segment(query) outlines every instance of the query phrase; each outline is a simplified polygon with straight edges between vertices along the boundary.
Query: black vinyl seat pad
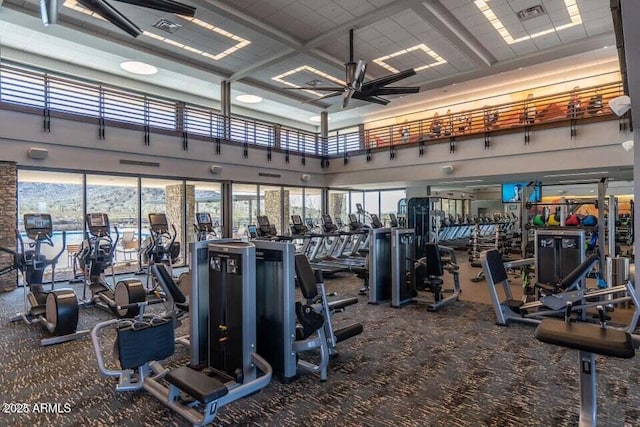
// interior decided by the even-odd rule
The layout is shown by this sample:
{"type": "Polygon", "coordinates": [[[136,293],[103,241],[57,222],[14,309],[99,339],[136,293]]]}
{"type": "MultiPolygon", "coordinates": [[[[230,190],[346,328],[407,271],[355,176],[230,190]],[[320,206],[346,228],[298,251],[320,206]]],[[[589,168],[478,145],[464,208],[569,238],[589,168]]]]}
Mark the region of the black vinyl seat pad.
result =
{"type": "Polygon", "coordinates": [[[605,356],[620,358],[634,358],[635,352],[631,335],[622,330],[611,328],[604,328],[599,325],[580,322],[567,322],[555,319],[544,319],[537,327],[535,333],[536,338],[541,341],[546,343],[605,356]]]}
{"type": "Polygon", "coordinates": [[[228,394],[228,389],[222,382],[205,374],[185,366],[180,367],[172,370],[164,377],[167,381],[197,400],[205,404],[218,399],[228,394]]]}

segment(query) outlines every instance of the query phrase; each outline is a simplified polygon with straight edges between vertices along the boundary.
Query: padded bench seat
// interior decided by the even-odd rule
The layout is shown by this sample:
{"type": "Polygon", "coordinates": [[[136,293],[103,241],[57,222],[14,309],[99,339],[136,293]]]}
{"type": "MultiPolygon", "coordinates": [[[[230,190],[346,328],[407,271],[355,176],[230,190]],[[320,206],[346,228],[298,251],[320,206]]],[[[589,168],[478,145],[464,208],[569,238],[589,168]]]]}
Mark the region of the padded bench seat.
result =
{"type": "Polygon", "coordinates": [[[348,298],[330,301],[327,304],[329,308],[330,311],[341,309],[351,305],[357,304],[358,302],[358,298],[354,297],[350,297],[352,298],[348,298]]]}
{"type": "Polygon", "coordinates": [[[632,358],[635,354],[631,335],[622,330],[610,328],[604,328],[598,325],[586,323],[567,322],[555,319],[544,319],[537,327],[535,333],[536,338],[541,341],[547,343],[606,356],[621,358],[632,358]]]}
{"type": "Polygon", "coordinates": [[[226,386],[218,380],[200,372],[192,369],[186,366],[183,366],[172,370],[164,377],[168,382],[188,394],[195,399],[205,404],[218,399],[228,394],[228,390],[226,386]]]}

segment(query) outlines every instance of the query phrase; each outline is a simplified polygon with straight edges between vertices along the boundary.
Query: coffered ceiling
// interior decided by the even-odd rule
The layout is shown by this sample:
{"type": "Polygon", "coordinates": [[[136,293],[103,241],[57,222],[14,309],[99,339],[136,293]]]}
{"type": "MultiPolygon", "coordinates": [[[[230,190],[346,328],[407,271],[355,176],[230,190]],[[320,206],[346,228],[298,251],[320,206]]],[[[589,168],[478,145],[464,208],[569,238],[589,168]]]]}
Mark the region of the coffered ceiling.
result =
{"type": "MultiPolygon", "coordinates": [[[[219,99],[219,81],[230,80],[236,93],[256,94],[266,99],[264,103],[251,106],[255,110],[303,122],[325,108],[346,124],[360,120],[369,113],[383,114],[385,107],[355,101],[350,104],[351,110],[341,111],[340,98],[317,101],[318,91],[292,91],[283,88],[312,85],[340,85],[345,79],[344,63],[348,60],[348,30],[355,28],[355,59],[368,60],[367,79],[373,79],[409,68],[416,68],[416,75],[397,84],[403,86],[415,85],[427,90],[596,50],[615,43],[609,2],[602,0],[379,0],[185,0],[197,8],[195,19],[146,9],[111,0],[112,4],[144,30],[144,34],[135,39],[91,13],[73,0],[61,0],[59,25],[44,27],[39,18],[39,6],[37,0],[0,0],[0,45],[13,49],[0,54],[10,60],[13,52],[18,51],[124,76],[119,67],[119,60],[140,59],[161,69],[158,75],[143,78],[145,82],[174,90],[202,94],[208,98],[219,99]],[[177,24],[172,33],[156,27],[172,27],[177,24]]],[[[405,96],[414,103],[424,94],[405,96]]]]}

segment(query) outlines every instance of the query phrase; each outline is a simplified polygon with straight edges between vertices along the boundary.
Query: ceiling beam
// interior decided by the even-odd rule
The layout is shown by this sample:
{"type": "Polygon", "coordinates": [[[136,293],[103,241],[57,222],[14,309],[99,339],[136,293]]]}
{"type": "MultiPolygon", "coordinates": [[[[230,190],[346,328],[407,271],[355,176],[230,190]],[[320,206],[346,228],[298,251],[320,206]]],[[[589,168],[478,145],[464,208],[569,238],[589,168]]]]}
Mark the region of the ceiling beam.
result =
{"type": "Polygon", "coordinates": [[[342,67],[344,62],[337,59],[323,51],[316,48],[322,44],[332,40],[347,32],[350,28],[361,28],[385,18],[396,14],[409,8],[410,0],[402,0],[374,10],[368,13],[336,27],[298,46],[289,46],[295,49],[293,53],[289,50],[286,50],[254,65],[238,71],[229,78],[232,80],[238,80],[250,74],[253,74],[275,63],[297,54],[307,54],[326,63],[331,62],[335,65],[342,67]]]}
{"type": "Polygon", "coordinates": [[[424,20],[430,24],[436,31],[450,42],[460,51],[479,67],[489,67],[496,63],[497,59],[470,33],[450,11],[437,0],[429,0],[425,3],[421,0],[412,0],[411,3],[413,11],[424,20]]]}

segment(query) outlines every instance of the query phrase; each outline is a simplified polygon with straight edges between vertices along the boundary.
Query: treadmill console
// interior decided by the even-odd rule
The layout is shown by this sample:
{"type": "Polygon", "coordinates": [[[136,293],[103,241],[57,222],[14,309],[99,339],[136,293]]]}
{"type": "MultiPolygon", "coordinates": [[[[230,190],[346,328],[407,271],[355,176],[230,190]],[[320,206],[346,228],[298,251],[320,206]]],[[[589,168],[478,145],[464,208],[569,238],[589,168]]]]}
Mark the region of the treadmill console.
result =
{"type": "Polygon", "coordinates": [[[275,227],[275,225],[271,225],[268,217],[264,215],[261,215],[257,217],[258,226],[257,231],[258,237],[275,237],[277,233],[275,227]]]}
{"type": "Polygon", "coordinates": [[[352,213],[348,215],[349,221],[349,225],[352,231],[356,230],[360,228],[361,228],[361,224],[358,219],[356,214],[352,213]]]}
{"type": "Polygon", "coordinates": [[[326,214],[324,214],[323,216],[322,214],[322,219],[323,231],[326,233],[332,233],[336,231],[337,231],[337,227],[333,222],[330,215],[326,214]]]}
{"type": "Polygon", "coordinates": [[[344,224],[341,218],[340,217],[336,217],[336,225],[341,228],[345,225],[344,224]]]}
{"type": "Polygon", "coordinates": [[[390,227],[395,228],[397,228],[399,225],[398,220],[395,214],[394,213],[390,213],[389,216],[390,223],[390,227]]]}
{"type": "Polygon", "coordinates": [[[104,237],[110,234],[110,224],[108,216],[106,213],[88,213],[85,218],[86,223],[90,234],[95,237],[104,237]]]}
{"type": "Polygon", "coordinates": [[[254,239],[258,237],[257,234],[257,230],[256,225],[252,224],[251,224],[247,226],[247,232],[249,236],[250,239],[254,239]]]}
{"type": "Polygon", "coordinates": [[[384,227],[378,216],[374,214],[371,214],[371,227],[375,229],[384,227]]]}
{"type": "Polygon", "coordinates": [[[291,233],[294,235],[298,235],[307,233],[309,230],[307,226],[303,224],[302,219],[300,215],[292,215],[291,218],[292,222],[291,229],[291,233]]]}

